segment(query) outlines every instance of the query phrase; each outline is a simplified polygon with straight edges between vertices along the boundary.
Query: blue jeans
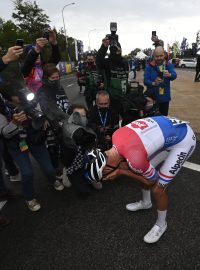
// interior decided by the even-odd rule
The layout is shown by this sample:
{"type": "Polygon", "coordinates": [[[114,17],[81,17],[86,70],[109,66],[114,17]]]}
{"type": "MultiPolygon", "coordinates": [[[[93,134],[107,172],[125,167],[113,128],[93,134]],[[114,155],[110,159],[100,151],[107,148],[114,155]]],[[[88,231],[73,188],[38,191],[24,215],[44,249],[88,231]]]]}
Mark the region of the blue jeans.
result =
{"type": "Polygon", "coordinates": [[[32,164],[29,156],[29,152],[30,152],[39,164],[41,168],[47,177],[50,184],[54,183],[56,179],[56,175],[55,170],[52,165],[49,154],[45,146],[46,145],[35,145],[33,146],[29,146],[29,151],[21,152],[20,149],[18,149],[8,148],[10,153],[12,156],[14,160],[20,169],[22,177],[22,181],[24,196],[27,201],[31,200],[35,198],[35,194],[33,182],[33,178],[34,176],[32,164]]]}

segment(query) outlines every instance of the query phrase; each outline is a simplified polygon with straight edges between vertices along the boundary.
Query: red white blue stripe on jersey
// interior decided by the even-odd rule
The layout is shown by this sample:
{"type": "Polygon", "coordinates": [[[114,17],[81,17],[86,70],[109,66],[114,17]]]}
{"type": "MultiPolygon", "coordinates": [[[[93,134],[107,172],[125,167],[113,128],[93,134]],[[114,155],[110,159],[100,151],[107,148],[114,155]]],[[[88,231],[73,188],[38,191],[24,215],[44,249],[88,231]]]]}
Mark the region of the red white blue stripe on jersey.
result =
{"type": "Polygon", "coordinates": [[[160,180],[165,181],[163,182],[169,183],[173,180],[174,176],[165,175],[165,174],[160,171],[159,170],[159,174],[158,172],[160,180]]]}
{"type": "Polygon", "coordinates": [[[154,169],[151,165],[145,173],[143,173],[143,176],[147,179],[151,180],[152,181],[156,180],[158,177],[158,173],[155,168],[154,169]]]}

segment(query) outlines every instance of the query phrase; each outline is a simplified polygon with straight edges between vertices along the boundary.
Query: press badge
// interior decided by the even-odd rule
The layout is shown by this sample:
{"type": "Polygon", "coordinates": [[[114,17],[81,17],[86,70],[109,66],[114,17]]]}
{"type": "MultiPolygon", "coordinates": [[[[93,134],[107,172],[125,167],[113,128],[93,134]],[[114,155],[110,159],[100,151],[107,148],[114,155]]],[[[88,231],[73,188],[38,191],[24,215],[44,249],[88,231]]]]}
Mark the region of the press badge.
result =
{"type": "Polygon", "coordinates": [[[26,142],[26,140],[21,140],[19,144],[20,150],[22,152],[24,152],[28,150],[28,146],[26,142]]]}

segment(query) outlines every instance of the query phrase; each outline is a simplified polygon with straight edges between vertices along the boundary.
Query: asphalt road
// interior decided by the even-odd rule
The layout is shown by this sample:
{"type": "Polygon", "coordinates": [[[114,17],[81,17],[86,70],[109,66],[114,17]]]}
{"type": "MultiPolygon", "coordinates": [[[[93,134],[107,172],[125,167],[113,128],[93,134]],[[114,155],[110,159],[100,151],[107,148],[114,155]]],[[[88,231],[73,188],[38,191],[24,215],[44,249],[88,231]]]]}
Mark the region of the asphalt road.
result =
{"type": "MultiPolygon", "coordinates": [[[[125,205],[140,199],[140,189],[138,184],[129,179],[122,177],[113,182],[103,184],[103,191],[97,192],[91,188],[91,195],[86,199],[81,199],[76,196],[72,188],[66,189],[60,193],[49,188],[46,180],[37,165],[34,163],[36,175],[35,180],[38,200],[41,202],[42,208],[38,213],[31,213],[26,207],[23,199],[7,203],[0,212],[12,218],[12,223],[0,231],[0,270],[8,270],[97,270],[118,270],[147,269],[160,270],[164,269],[183,270],[189,270],[200,269],[200,188],[200,181],[199,172],[184,167],[169,188],[168,229],[159,242],[152,245],[143,243],[143,237],[154,224],[156,217],[156,211],[155,206],[149,210],[133,213],[126,211],[125,205]]],[[[77,92],[76,80],[72,75],[61,79],[67,94],[71,101],[83,102],[83,96],[77,92]]],[[[198,142],[195,152],[189,161],[200,166],[200,142],[198,142]]],[[[11,186],[20,190],[20,183],[16,183],[11,186]]]]}

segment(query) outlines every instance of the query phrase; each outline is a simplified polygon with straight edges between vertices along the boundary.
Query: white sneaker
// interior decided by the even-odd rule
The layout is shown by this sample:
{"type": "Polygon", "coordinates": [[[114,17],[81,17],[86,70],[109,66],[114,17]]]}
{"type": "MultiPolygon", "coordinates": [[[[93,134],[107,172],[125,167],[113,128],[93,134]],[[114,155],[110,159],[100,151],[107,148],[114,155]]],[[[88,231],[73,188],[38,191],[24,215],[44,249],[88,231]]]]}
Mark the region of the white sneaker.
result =
{"type": "Polygon", "coordinates": [[[19,172],[17,175],[13,176],[9,175],[11,176],[9,178],[11,182],[16,182],[21,181],[21,175],[19,172]]]}
{"type": "Polygon", "coordinates": [[[64,177],[63,175],[63,180],[62,181],[63,185],[67,188],[71,187],[72,184],[71,183],[68,177],[67,176],[66,174],[64,177]]]}
{"type": "Polygon", "coordinates": [[[58,180],[56,180],[53,185],[54,189],[58,191],[62,191],[64,188],[63,184],[58,180]]]}
{"type": "Polygon", "coordinates": [[[131,203],[126,205],[126,209],[130,211],[135,211],[148,209],[152,207],[152,203],[146,204],[145,205],[141,199],[139,202],[131,203]]]}
{"type": "Polygon", "coordinates": [[[56,179],[61,180],[63,179],[63,175],[56,175],[56,179]]]}
{"type": "Polygon", "coordinates": [[[37,211],[40,210],[41,206],[39,202],[35,199],[34,199],[30,201],[26,201],[27,207],[28,205],[29,210],[33,211],[37,211]]]}
{"type": "Polygon", "coordinates": [[[93,188],[97,190],[101,190],[102,188],[102,183],[101,182],[97,182],[91,181],[91,186],[92,184],[93,188]]]}
{"type": "Polygon", "coordinates": [[[143,239],[145,241],[143,242],[149,243],[153,243],[157,242],[166,230],[167,228],[167,223],[162,227],[161,227],[156,224],[155,224],[149,232],[145,235],[143,239]]]}
{"type": "Polygon", "coordinates": [[[63,175],[62,182],[64,186],[68,188],[71,187],[72,184],[71,183],[66,173],[66,168],[63,168],[63,175]]]}

